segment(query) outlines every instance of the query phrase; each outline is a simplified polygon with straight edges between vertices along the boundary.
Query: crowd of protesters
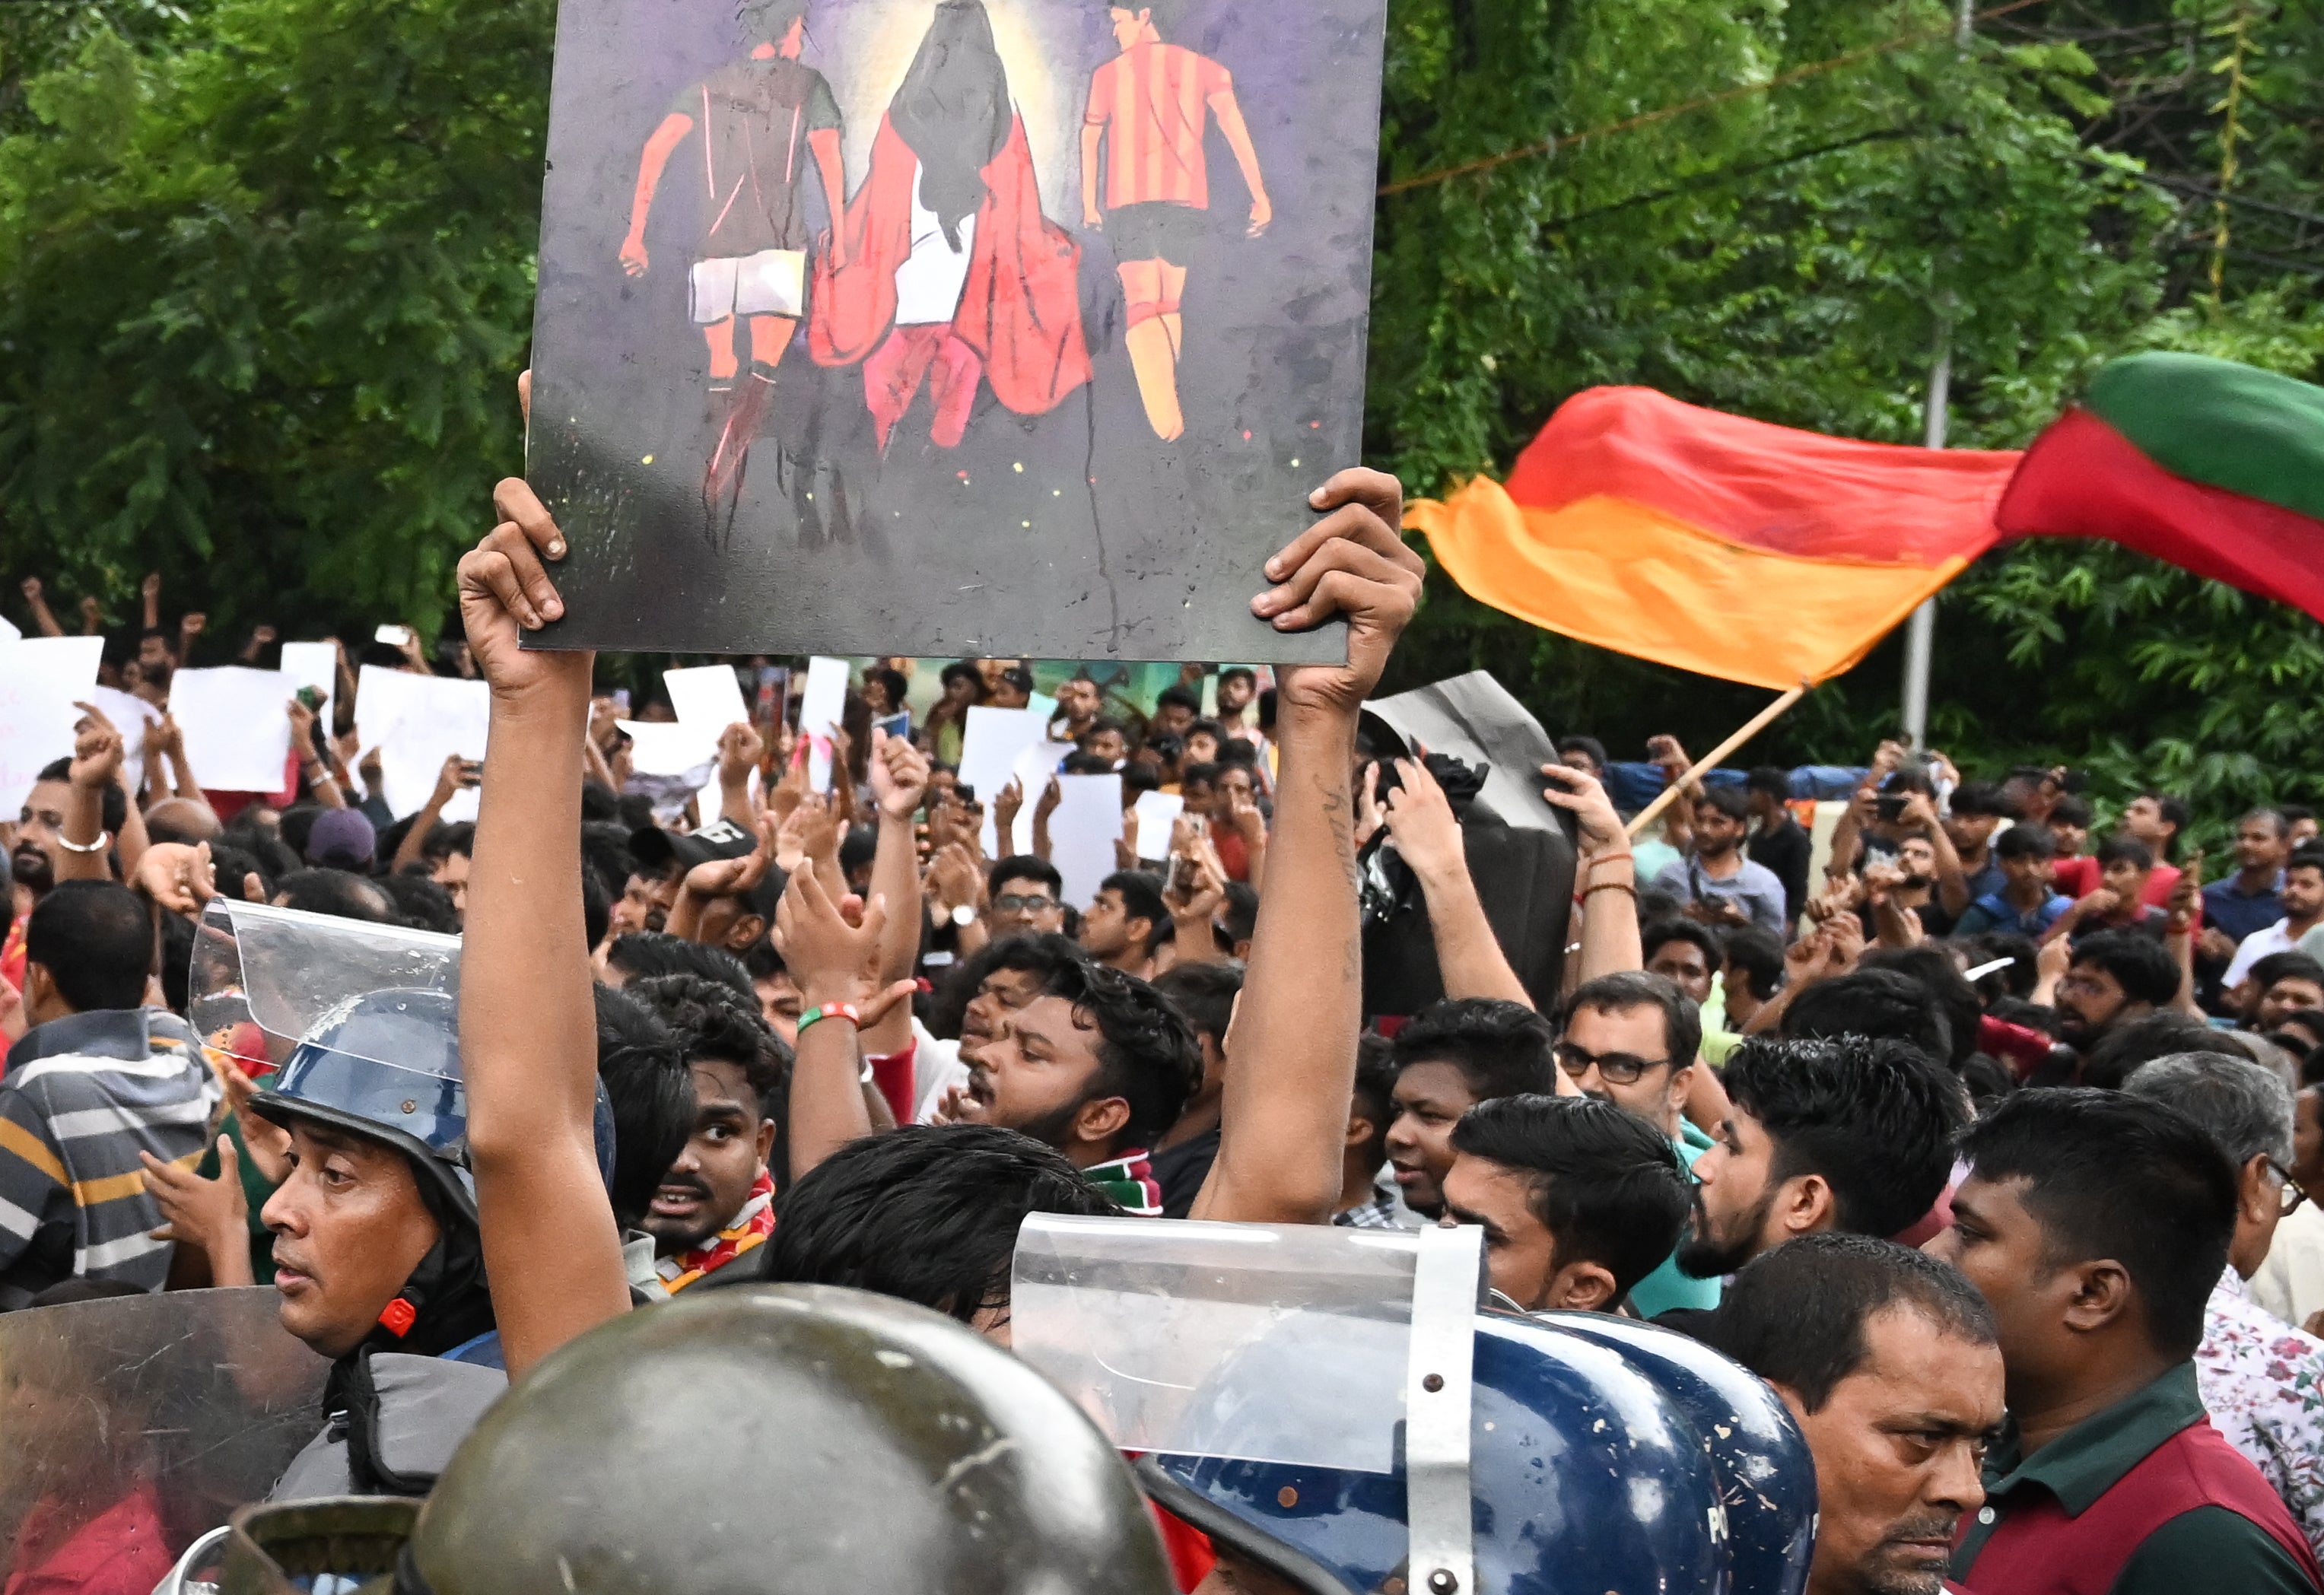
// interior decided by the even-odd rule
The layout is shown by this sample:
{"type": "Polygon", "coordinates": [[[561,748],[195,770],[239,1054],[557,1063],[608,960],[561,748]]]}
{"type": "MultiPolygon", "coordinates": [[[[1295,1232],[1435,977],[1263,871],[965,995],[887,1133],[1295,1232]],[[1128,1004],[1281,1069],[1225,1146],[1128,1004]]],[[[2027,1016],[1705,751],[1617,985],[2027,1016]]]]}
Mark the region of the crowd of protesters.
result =
{"type": "MultiPolygon", "coordinates": [[[[717,742],[715,790],[658,820],[587,654],[521,650],[520,634],[556,616],[557,529],[521,484],[503,484],[500,523],[461,567],[461,647],[378,662],[480,674],[493,696],[482,768],[452,760],[425,807],[393,815],[352,737],[353,660],[327,726],[293,702],[296,779],[277,795],[208,795],[166,716],[169,678],[202,637],[199,615],[168,632],[149,584],[143,628],[106,678],[163,711],[136,761],[94,709],[40,775],[8,836],[0,952],[0,1312],[115,1294],[272,1282],[291,1333],[340,1363],[383,1344],[520,1377],[562,1344],[649,1303],[757,1281],[842,1285],[929,1306],[1007,1344],[1012,1246],[1028,1212],[1391,1229],[1473,1223],[1503,1307],[1644,1318],[1719,1349],[1771,1383],[1816,1458],[1815,1591],[2316,1590],[2324,1521],[2324,845],[2307,810],[2262,808],[2236,821],[2234,873],[2206,883],[2179,798],[2142,793],[2100,826],[2062,770],[1969,779],[1941,758],[1882,746],[1821,843],[1783,770],[1683,785],[1659,825],[1633,841],[1606,789],[1607,749],[1569,735],[1538,784],[1572,825],[1574,878],[1562,983],[1530,991],[1469,873],[1461,762],[1374,755],[1357,724],[1420,589],[1392,479],[1348,472],[1318,492],[1316,526],[1278,557],[1254,612],[1291,630],[1345,619],[1346,666],[1187,671],[1152,705],[1123,702],[1079,675],[1056,691],[1059,768],[1185,799],[1164,857],[1140,857],[1134,825],[1092,899],[1069,902],[1046,834],[1056,788],[969,791],[956,778],[968,708],[1031,701],[1024,660],[945,664],[934,707],[906,733],[911,660],[863,668],[835,733],[830,788],[813,790],[795,724],[736,723],[717,742]],[[204,909],[220,895],[338,921],[461,935],[462,1180],[447,1184],[404,1144],[318,1115],[188,1022],[187,968],[204,909]],[[1388,853],[1416,877],[1443,998],[1413,1012],[1372,1011],[1359,883],[1388,853]],[[1032,851],[987,848],[1030,805],[1032,851]],[[475,821],[440,818],[474,785],[475,821]]],[[[1293,1587],[1219,1545],[1185,1573],[1215,1590],[1293,1587]]],[[[150,1588],[150,1556],[89,1590],[150,1588]]],[[[1657,737],[1646,760],[1677,779],[1688,756],[1657,737]]],[[[34,624],[60,631],[31,581],[34,624]]]]}

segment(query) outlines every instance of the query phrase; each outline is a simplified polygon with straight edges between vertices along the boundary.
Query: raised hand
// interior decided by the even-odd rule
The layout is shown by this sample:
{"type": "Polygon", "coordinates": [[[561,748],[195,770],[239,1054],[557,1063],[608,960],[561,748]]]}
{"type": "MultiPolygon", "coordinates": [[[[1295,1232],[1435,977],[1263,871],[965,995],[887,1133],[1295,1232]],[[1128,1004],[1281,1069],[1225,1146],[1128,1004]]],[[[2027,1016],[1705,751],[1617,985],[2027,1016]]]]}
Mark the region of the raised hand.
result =
{"type": "Polygon", "coordinates": [[[1020,781],[1013,778],[994,798],[994,816],[998,841],[1004,853],[1013,851],[1014,822],[1022,807],[1023,794],[1020,781]]]}
{"type": "Polygon", "coordinates": [[[908,822],[922,804],[930,774],[929,760],[908,739],[892,736],[874,727],[868,775],[878,809],[884,817],[898,822],[908,822]]]}
{"type": "Polygon", "coordinates": [[[1278,696],[1283,708],[1352,715],[1377,685],[1396,641],[1414,613],[1420,595],[1424,564],[1401,539],[1402,487],[1394,476],[1358,467],[1338,473],[1309,497],[1312,508],[1331,512],[1268,561],[1266,574],[1279,585],[1252,598],[1252,612],[1285,632],[1310,630],[1338,615],[1349,621],[1347,665],[1292,667],[1278,673],[1278,696]]]}
{"type": "Polygon", "coordinates": [[[1045,825],[1062,803],[1062,787],[1058,777],[1053,774],[1049,778],[1036,806],[1035,817],[1037,825],[1045,825]]]}
{"type": "Polygon", "coordinates": [[[703,899],[739,895],[749,891],[758,885],[774,861],[777,844],[776,823],[770,816],[761,814],[757,824],[758,842],[752,852],[741,857],[707,861],[690,869],[682,881],[682,890],[703,899]]]}
{"type": "Polygon", "coordinates": [[[494,504],[503,520],[458,565],[459,604],[470,649],[494,694],[512,697],[557,686],[586,693],[595,656],[586,652],[525,651],[521,636],[564,615],[564,605],[541,561],[562,559],[568,545],[528,484],[510,477],[494,488],[494,504]]]}
{"type": "Polygon", "coordinates": [[[1425,878],[1465,871],[1465,855],[1459,822],[1441,788],[1419,759],[1401,759],[1395,761],[1401,786],[1388,798],[1386,823],[1399,853],[1416,873],[1425,878]]]}
{"type": "Polygon", "coordinates": [[[756,730],[746,722],[737,722],[728,725],[720,734],[717,744],[717,779],[722,788],[733,789],[747,786],[750,773],[757,765],[764,751],[764,743],[756,730]]]}
{"type": "Polygon", "coordinates": [[[215,1178],[204,1179],[189,1167],[180,1167],[140,1150],[146,1187],[165,1222],[148,1234],[152,1237],[199,1249],[210,1261],[214,1285],[249,1284],[247,1203],[239,1176],[238,1157],[231,1137],[221,1135],[217,1139],[220,1172],[215,1178]]]}
{"type": "Polygon", "coordinates": [[[1543,788],[1545,801],[1575,815],[1581,849],[1590,855],[1620,851],[1628,844],[1627,830],[1600,780],[1582,770],[1561,763],[1541,766],[1541,773],[1556,785],[1543,788]]]}
{"type": "Polygon", "coordinates": [[[84,716],[76,727],[76,739],[69,776],[71,785],[81,789],[101,789],[117,780],[124,756],[124,743],[120,734],[102,711],[92,705],[76,702],[74,705],[84,716]]]}
{"type": "Polygon", "coordinates": [[[884,896],[875,896],[864,908],[860,923],[851,925],[812,870],[799,870],[791,874],[777,913],[772,940],[809,1007],[844,1001],[861,1006],[881,992],[878,981],[880,936],[887,913],[884,896]]]}
{"type": "Polygon", "coordinates": [[[216,879],[208,842],[191,845],[171,843],[152,843],[141,857],[130,884],[165,909],[189,917],[197,917],[209,899],[217,895],[216,879]]]}

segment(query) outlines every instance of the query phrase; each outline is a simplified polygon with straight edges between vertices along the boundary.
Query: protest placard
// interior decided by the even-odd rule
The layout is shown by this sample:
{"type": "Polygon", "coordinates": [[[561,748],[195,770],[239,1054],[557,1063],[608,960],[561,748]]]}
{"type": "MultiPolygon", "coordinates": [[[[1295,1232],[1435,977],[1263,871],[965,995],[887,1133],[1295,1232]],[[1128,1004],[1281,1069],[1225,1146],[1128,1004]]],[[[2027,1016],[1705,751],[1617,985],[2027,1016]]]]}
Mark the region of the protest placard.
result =
{"type": "Polygon", "coordinates": [[[1049,782],[1064,758],[1076,751],[1074,743],[1048,741],[1046,729],[1050,716],[1036,705],[1027,710],[1039,719],[1045,727],[1043,738],[1022,750],[1012,763],[1010,779],[1022,797],[1013,825],[1010,851],[1022,854],[1034,851],[1033,825],[1036,810],[1049,782]]]}
{"type": "MultiPolygon", "coordinates": [[[[426,807],[448,757],[481,760],[485,752],[491,691],[484,681],[435,677],[368,665],[360,669],[355,704],[358,737],[365,752],[376,748],[381,755],[383,798],[399,819],[426,807]]],[[[472,788],[456,792],[440,816],[447,824],[475,818],[478,793],[472,788]]]]}
{"type": "Polygon", "coordinates": [[[560,0],[544,183],[528,475],[572,546],[558,574],[568,616],[534,641],[552,646],[787,653],[879,649],[927,657],[1338,659],[1343,631],[1282,636],[1250,613],[1265,559],[1310,522],[1309,491],[1360,456],[1385,0],[1198,0],[1133,11],[1065,0],[818,0],[814,8],[704,1],[560,0]]]}
{"type": "Polygon", "coordinates": [[[233,792],[277,793],[284,788],[291,739],[287,708],[297,686],[286,673],[226,666],[221,668],[177,670],[171,678],[171,713],[182,736],[188,763],[206,789],[233,792]]]}
{"type": "Polygon", "coordinates": [[[0,641],[0,814],[14,818],[41,770],[54,760],[72,754],[78,715],[74,701],[87,701],[95,684],[104,646],[101,637],[0,641]]]}
{"type": "Polygon", "coordinates": [[[1118,773],[1097,775],[1065,775],[1057,777],[1061,800],[1048,822],[1052,862],[1062,877],[1064,900],[1076,908],[1086,909],[1094,900],[1105,877],[1116,871],[1115,844],[1124,834],[1124,816],[1120,803],[1121,781],[1118,773]]]}
{"type": "Polygon", "coordinates": [[[1154,862],[1167,859],[1170,853],[1173,825],[1184,808],[1184,798],[1178,795],[1154,791],[1142,793],[1132,809],[1136,820],[1135,850],[1140,861],[1154,862]]]}
{"type": "Polygon", "coordinates": [[[714,666],[664,669],[662,678],[678,723],[691,726],[712,728],[713,740],[733,723],[749,723],[752,717],[734,671],[730,666],[714,666]]]}
{"type": "Polygon", "coordinates": [[[281,649],[281,671],[290,678],[295,688],[314,687],[322,694],[323,703],[317,714],[318,724],[321,727],[326,743],[334,733],[337,659],[337,648],[329,641],[283,642],[281,649]]]}
{"type": "Polygon", "coordinates": [[[798,733],[809,740],[809,779],[811,789],[821,793],[830,788],[834,753],[833,729],[839,724],[844,712],[850,671],[846,659],[819,656],[812,658],[801,702],[798,733]]]}
{"type": "Polygon", "coordinates": [[[99,709],[122,735],[124,762],[134,779],[140,772],[147,731],[160,717],[160,712],[143,700],[124,692],[100,686],[90,688],[91,696],[82,700],[99,709]]]}

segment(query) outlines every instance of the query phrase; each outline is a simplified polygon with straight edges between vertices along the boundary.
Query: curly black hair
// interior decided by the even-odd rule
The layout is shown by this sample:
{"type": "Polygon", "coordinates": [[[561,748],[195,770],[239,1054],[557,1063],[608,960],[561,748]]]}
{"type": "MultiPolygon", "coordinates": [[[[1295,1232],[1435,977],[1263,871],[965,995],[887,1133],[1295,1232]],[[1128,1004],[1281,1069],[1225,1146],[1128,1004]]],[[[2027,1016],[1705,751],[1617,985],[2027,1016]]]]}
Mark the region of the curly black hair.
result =
{"type": "Polygon", "coordinates": [[[766,1022],[754,1001],[742,999],[725,982],[692,974],[678,973],[632,981],[623,990],[674,1031],[687,1057],[731,1063],[742,1070],[747,1085],[761,1102],[762,1116],[779,1120],[788,1093],[794,1055],[766,1022]]]}
{"type": "Polygon", "coordinates": [[[1044,990],[1073,1003],[1077,1024],[1085,1017],[1099,1030],[1098,1068],[1091,1079],[1085,1102],[1120,1096],[1129,1106],[1130,1116],[1119,1137],[1122,1146],[1147,1147],[1175,1122],[1201,1078],[1201,1051],[1192,1028],[1173,1004],[1147,982],[1095,963],[1075,961],[1053,967],[1044,990]]]}

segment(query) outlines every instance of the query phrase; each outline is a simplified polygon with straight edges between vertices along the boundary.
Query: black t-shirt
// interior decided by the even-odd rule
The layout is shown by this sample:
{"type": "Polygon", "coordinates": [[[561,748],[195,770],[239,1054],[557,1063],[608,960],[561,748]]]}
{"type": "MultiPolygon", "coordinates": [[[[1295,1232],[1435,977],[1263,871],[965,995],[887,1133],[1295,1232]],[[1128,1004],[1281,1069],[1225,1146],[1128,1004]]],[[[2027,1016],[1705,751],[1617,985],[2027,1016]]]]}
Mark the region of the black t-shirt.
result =
{"type": "Polygon", "coordinates": [[[1807,901],[1812,841],[1808,832],[1786,812],[1780,824],[1750,838],[1746,846],[1747,857],[1775,873],[1782,883],[1785,899],[1786,931],[1796,922],[1807,901]]]}
{"type": "Polygon", "coordinates": [[[779,55],[767,60],[750,58],[730,64],[678,95],[669,109],[693,119],[701,136],[706,195],[701,257],[740,257],[771,249],[803,250],[809,243],[804,197],[816,165],[807,144],[810,133],[841,127],[841,115],[826,79],[816,69],[779,55]]]}
{"type": "Polygon", "coordinates": [[[1185,1219],[1219,1153],[1221,1132],[1216,1128],[1171,1148],[1148,1155],[1152,1176],[1161,1191],[1164,1218],[1185,1219]]]}

